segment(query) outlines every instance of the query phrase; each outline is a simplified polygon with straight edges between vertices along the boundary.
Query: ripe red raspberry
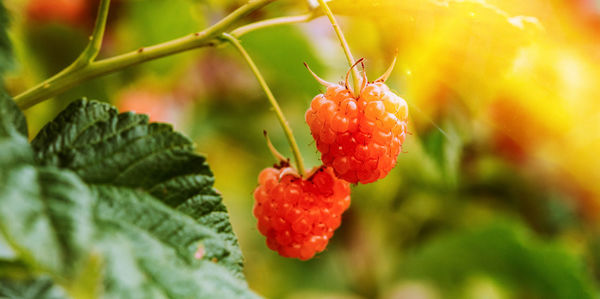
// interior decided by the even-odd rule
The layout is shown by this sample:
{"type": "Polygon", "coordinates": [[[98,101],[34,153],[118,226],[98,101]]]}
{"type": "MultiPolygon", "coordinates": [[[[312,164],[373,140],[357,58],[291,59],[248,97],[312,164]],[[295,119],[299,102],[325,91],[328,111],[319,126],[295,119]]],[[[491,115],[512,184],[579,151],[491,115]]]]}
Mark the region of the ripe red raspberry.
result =
{"type": "Polygon", "coordinates": [[[341,214],[350,206],[350,189],[348,183],[336,178],[331,168],[321,167],[314,169],[308,179],[301,178],[291,167],[285,167],[280,169],[266,168],[259,175],[259,185],[254,192],[255,202],[253,212],[258,221],[258,229],[266,238],[267,246],[282,256],[307,260],[311,258],[317,253],[323,251],[334,232],[341,225],[341,214]]]}
{"type": "Polygon", "coordinates": [[[315,97],[305,115],[305,119],[316,142],[317,148],[322,154],[321,158],[324,165],[332,167],[337,177],[352,183],[360,182],[364,184],[372,182],[385,177],[394,166],[407,132],[408,107],[405,101],[391,91],[384,82],[391,71],[391,66],[381,78],[372,82],[368,82],[364,70],[359,96],[355,95],[346,82],[345,86],[324,81],[311,72],[321,83],[327,86],[326,92],[315,97]]]}

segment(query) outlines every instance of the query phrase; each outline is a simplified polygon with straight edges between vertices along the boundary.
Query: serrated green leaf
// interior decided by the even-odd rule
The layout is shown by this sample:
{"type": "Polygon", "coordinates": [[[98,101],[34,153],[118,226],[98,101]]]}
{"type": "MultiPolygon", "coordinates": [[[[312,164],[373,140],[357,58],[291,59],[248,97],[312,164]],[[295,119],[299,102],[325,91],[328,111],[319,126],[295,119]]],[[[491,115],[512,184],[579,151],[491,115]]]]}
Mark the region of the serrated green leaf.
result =
{"type": "Polygon", "coordinates": [[[9,166],[16,165],[23,163],[29,164],[33,162],[33,153],[27,141],[27,124],[24,115],[14,102],[10,96],[0,86],[0,168],[8,172],[9,166]]]}
{"type": "Polygon", "coordinates": [[[149,124],[146,116],[129,113],[120,114],[111,106],[100,102],[81,100],[72,104],[43,129],[32,143],[34,154],[22,137],[0,139],[0,146],[7,154],[0,155],[0,164],[7,167],[0,175],[0,230],[11,246],[33,271],[50,274],[70,295],[99,296],[110,298],[252,298],[256,297],[247,287],[242,274],[242,256],[220,196],[212,187],[214,179],[204,157],[194,153],[191,141],[165,124],[149,124]],[[103,287],[97,275],[101,270],[86,271],[82,266],[103,267],[103,287]],[[23,152],[28,159],[13,159],[23,152]]]}
{"type": "Polygon", "coordinates": [[[92,217],[91,212],[93,200],[88,189],[74,173],[50,168],[39,168],[29,165],[20,165],[0,173],[0,230],[16,252],[22,258],[33,267],[61,276],[69,277],[74,273],[89,249],[93,232],[92,217]]]}
{"type": "Polygon", "coordinates": [[[7,171],[9,166],[24,163],[32,163],[34,156],[26,138],[27,134],[27,125],[24,115],[14,102],[11,97],[7,95],[0,86],[0,168],[7,171]]]}
{"type": "Polygon", "coordinates": [[[242,267],[241,262],[242,258],[238,247],[223,239],[208,225],[203,225],[186,215],[170,208],[146,193],[127,188],[106,186],[94,186],[92,190],[98,200],[96,211],[99,220],[117,225],[124,231],[142,232],[160,242],[166,247],[173,249],[182,261],[191,265],[197,264],[199,260],[214,260],[237,273],[241,273],[242,267]],[[200,246],[204,252],[201,258],[194,257],[200,246]]]}
{"type": "Polygon", "coordinates": [[[123,230],[116,226],[113,231],[108,231],[111,235],[109,240],[105,242],[103,250],[108,258],[109,263],[106,268],[106,297],[133,298],[257,298],[254,294],[249,292],[245,283],[232,275],[229,271],[217,264],[207,261],[200,261],[194,266],[183,264],[179,254],[172,248],[162,246],[160,241],[147,234],[141,234],[131,230],[123,230]]]}
{"type": "Polygon", "coordinates": [[[130,113],[118,114],[117,110],[107,104],[94,101],[80,100],[70,105],[53,121],[43,128],[32,142],[32,146],[37,153],[37,160],[42,164],[72,169],[88,183],[107,184],[139,188],[150,190],[180,176],[189,175],[205,175],[202,181],[203,185],[212,183],[212,175],[202,156],[193,153],[193,144],[188,138],[172,130],[171,125],[156,123],[149,124],[147,116],[130,113]]]}
{"type": "Polygon", "coordinates": [[[0,169],[8,172],[8,167],[14,165],[18,165],[22,163],[34,163],[34,155],[26,139],[19,135],[9,137],[4,137],[0,136],[0,169]]]}
{"type": "Polygon", "coordinates": [[[130,113],[118,114],[117,110],[107,104],[94,101],[81,100],[75,102],[68,107],[40,132],[32,142],[39,163],[71,169],[75,172],[86,182],[92,184],[105,184],[140,189],[159,199],[169,206],[192,217],[199,223],[210,228],[219,234],[220,238],[228,243],[228,267],[240,276],[242,262],[241,253],[220,196],[213,188],[214,179],[204,157],[193,152],[194,146],[188,138],[172,130],[170,125],[149,122],[147,116],[130,113]],[[230,259],[239,259],[234,262],[230,259]]]}
{"type": "Polygon", "coordinates": [[[590,278],[586,276],[582,263],[577,258],[558,246],[536,240],[520,225],[510,222],[499,222],[486,227],[453,234],[438,239],[422,248],[417,254],[406,258],[403,268],[407,277],[431,280],[446,290],[455,290],[472,277],[478,275],[486,275],[497,280],[507,287],[523,292],[536,298],[593,298],[593,284],[590,278]]]}
{"type": "Polygon", "coordinates": [[[4,91],[0,83],[0,138],[14,135],[19,134],[27,137],[27,124],[24,115],[14,102],[10,96],[4,91]]]}
{"type": "MultiPolygon", "coordinates": [[[[102,230],[100,240],[95,240],[96,248],[104,257],[105,268],[104,272],[105,290],[104,297],[111,298],[257,298],[254,294],[248,290],[246,283],[228,270],[242,265],[238,264],[241,257],[232,255],[228,243],[221,239],[216,232],[196,222],[191,218],[168,207],[144,192],[122,187],[100,186],[92,186],[92,196],[96,202],[95,210],[97,227],[102,230]],[[200,246],[205,250],[201,258],[194,255],[200,246]],[[219,259],[219,263],[213,263],[214,259],[219,259]]],[[[11,243],[19,244],[20,254],[28,254],[27,249],[38,248],[50,256],[47,260],[36,252],[30,255],[31,264],[44,263],[54,260],[65,265],[70,265],[71,261],[61,261],[56,256],[68,249],[56,250],[59,246],[50,241],[45,244],[44,236],[28,234],[28,239],[21,238],[11,243]]],[[[7,194],[0,193],[5,210],[0,210],[3,226],[9,221],[20,223],[13,218],[6,218],[4,211],[12,207],[11,203],[6,203],[7,194]]],[[[44,221],[45,217],[17,211],[15,215],[24,216],[32,221],[32,226],[39,227],[36,223],[44,221]]],[[[28,171],[37,171],[32,166],[27,166],[20,168],[16,168],[15,172],[28,171]]],[[[52,188],[68,189],[56,181],[52,188]]],[[[50,208],[50,216],[67,209],[58,210],[50,208]]],[[[11,225],[9,231],[19,231],[19,226],[11,225]]],[[[55,169],[53,175],[59,178],[64,175],[55,169]]],[[[82,222],[63,219],[65,223],[78,223],[82,222]]],[[[78,188],[74,188],[73,192],[86,193],[78,188]]],[[[2,180],[14,184],[14,180],[2,180]]],[[[16,291],[9,287],[7,292],[16,291]]],[[[66,239],[65,244],[73,242],[66,239]]]]}

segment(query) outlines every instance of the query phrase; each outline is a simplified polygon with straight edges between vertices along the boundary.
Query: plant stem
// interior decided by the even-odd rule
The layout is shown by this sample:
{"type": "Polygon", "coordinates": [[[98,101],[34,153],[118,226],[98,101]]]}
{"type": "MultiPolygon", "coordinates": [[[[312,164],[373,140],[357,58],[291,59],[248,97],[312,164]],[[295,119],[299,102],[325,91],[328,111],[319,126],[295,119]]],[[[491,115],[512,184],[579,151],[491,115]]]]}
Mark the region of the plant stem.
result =
{"type": "Polygon", "coordinates": [[[59,94],[84,81],[150,60],[201,47],[218,44],[221,40],[215,39],[231,27],[235,22],[250,13],[276,0],[251,0],[215,24],[202,31],[156,45],[139,49],[131,52],[98,61],[94,61],[100,47],[104,30],[109,1],[105,0],[101,2],[95,29],[89,44],[76,61],[57,74],[13,98],[21,109],[26,109],[51,97],[59,94]]]}
{"type": "Polygon", "coordinates": [[[252,31],[269,27],[280,25],[307,22],[317,17],[317,13],[313,12],[307,14],[274,18],[256,22],[243,26],[239,27],[229,33],[236,38],[242,37],[241,36],[252,31]]]}
{"type": "Polygon", "coordinates": [[[285,133],[294,156],[299,174],[303,176],[305,172],[302,156],[301,155],[297,144],[291,129],[278,103],[256,65],[255,64],[249,55],[245,50],[238,39],[231,35],[223,32],[222,37],[233,45],[243,57],[249,66],[265,93],[276,114],[282,128],[285,133]]]}
{"type": "MultiPolygon", "coordinates": [[[[351,52],[348,44],[344,36],[342,31],[337,22],[332,12],[327,4],[325,0],[318,0],[320,6],[324,13],[328,18],[338,38],[343,49],[350,68],[356,63],[351,52]]],[[[360,76],[359,72],[357,68],[352,68],[352,74],[354,86],[354,91],[356,96],[358,95],[360,86],[360,76]]]]}
{"type": "Polygon", "coordinates": [[[86,47],[76,61],[76,62],[80,61],[88,64],[92,62],[97,56],[101,48],[104,35],[109,8],[110,4],[110,0],[101,0],[99,6],[95,24],[90,40],[86,47]]]}

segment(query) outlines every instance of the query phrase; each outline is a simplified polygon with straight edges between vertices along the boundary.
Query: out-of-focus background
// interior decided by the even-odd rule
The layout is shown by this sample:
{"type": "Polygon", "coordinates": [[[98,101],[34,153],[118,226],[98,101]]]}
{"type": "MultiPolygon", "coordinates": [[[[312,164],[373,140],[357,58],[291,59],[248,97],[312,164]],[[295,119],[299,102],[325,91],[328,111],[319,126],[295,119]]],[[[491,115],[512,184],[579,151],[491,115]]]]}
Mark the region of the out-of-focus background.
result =
{"type": "MultiPolygon", "coordinates": [[[[382,74],[398,50],[398,61],[388,85],[410,104],[409,135],[394,170],[384,179],[373,184],[353,186],[352,204],[326,250],[308,262],[282,258],[268,249],[252,215],[252,194],[260,170],[274,163],[261,134],[266,129],[280,151],[290,156],[283,134],[259,86],[245,64],[231,47],[203,48],[131,68],[88,82],[27,111],[31,136],[71,101],[84,96],[113,103],[121,109],[148,113],[154,121],[169,122],[195,140],[199,152],[205,153],[216,177],[216,186],[222,193],[246,259],[246,274],[250,287],[267,298],[598,298],[600,265],[600,0],[335,0],[330,3],[345,32],[355,56],[366,58],[368,75],[373,79],[382,74]]],[[[328,22],[322,17],[307,23],[266,29],[248,34],[241,40],[266,77],[291,124],[308,165],[316,166],[320,159],[303,118],[312,97],[324,90],[301,65],[306,61],[317,74],[330,81],[342,81],[347,69],[342,51],[328,22]]],[[[11,34],[20,64],[5,81],[10,92],[15,95],[59,71],[75,59],[84,46],[93,24],[97,0],[4,0],[13,16],[11,34]]],[[[212,24],[244,2],[231,0],[113,0],[101,57],[107,57],[188,34],[212,24]]],[[[281,0],[245,18],[245,22],[308,12],[309,6],[302,1],[281,0]]]]}

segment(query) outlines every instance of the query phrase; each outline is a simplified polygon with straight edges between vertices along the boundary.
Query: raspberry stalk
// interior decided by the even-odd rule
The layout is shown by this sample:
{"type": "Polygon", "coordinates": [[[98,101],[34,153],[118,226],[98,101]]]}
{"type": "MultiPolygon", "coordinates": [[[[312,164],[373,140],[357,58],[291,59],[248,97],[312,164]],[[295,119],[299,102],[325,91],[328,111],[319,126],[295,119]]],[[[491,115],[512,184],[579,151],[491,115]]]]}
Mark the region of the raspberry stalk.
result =
{"type": "Polygon", "coordinates": [[[251,69],[265,93],[276,114],[282,128],[286,136],[295,159],[298,173],[303,176],[305,172],[303,160],[298,146],[291,129],[278,103],[259,70],[249,55],[243,47],[238,39],[231,35],[223,32],[222,37],[233,45],[243,57],[251,69]]]}
{"type": "Polygon", "coordinates": [[[354,94],[360,94],[360,75],[357,69],[353,68],[356,63],[341,29],[338,24],[331,10],[327,4],[325,0],[318,0],[320,6],[324,13],[328,18],[337,36],[344,51],[348,63],[351,68],[354,86],[354,94]]]}

